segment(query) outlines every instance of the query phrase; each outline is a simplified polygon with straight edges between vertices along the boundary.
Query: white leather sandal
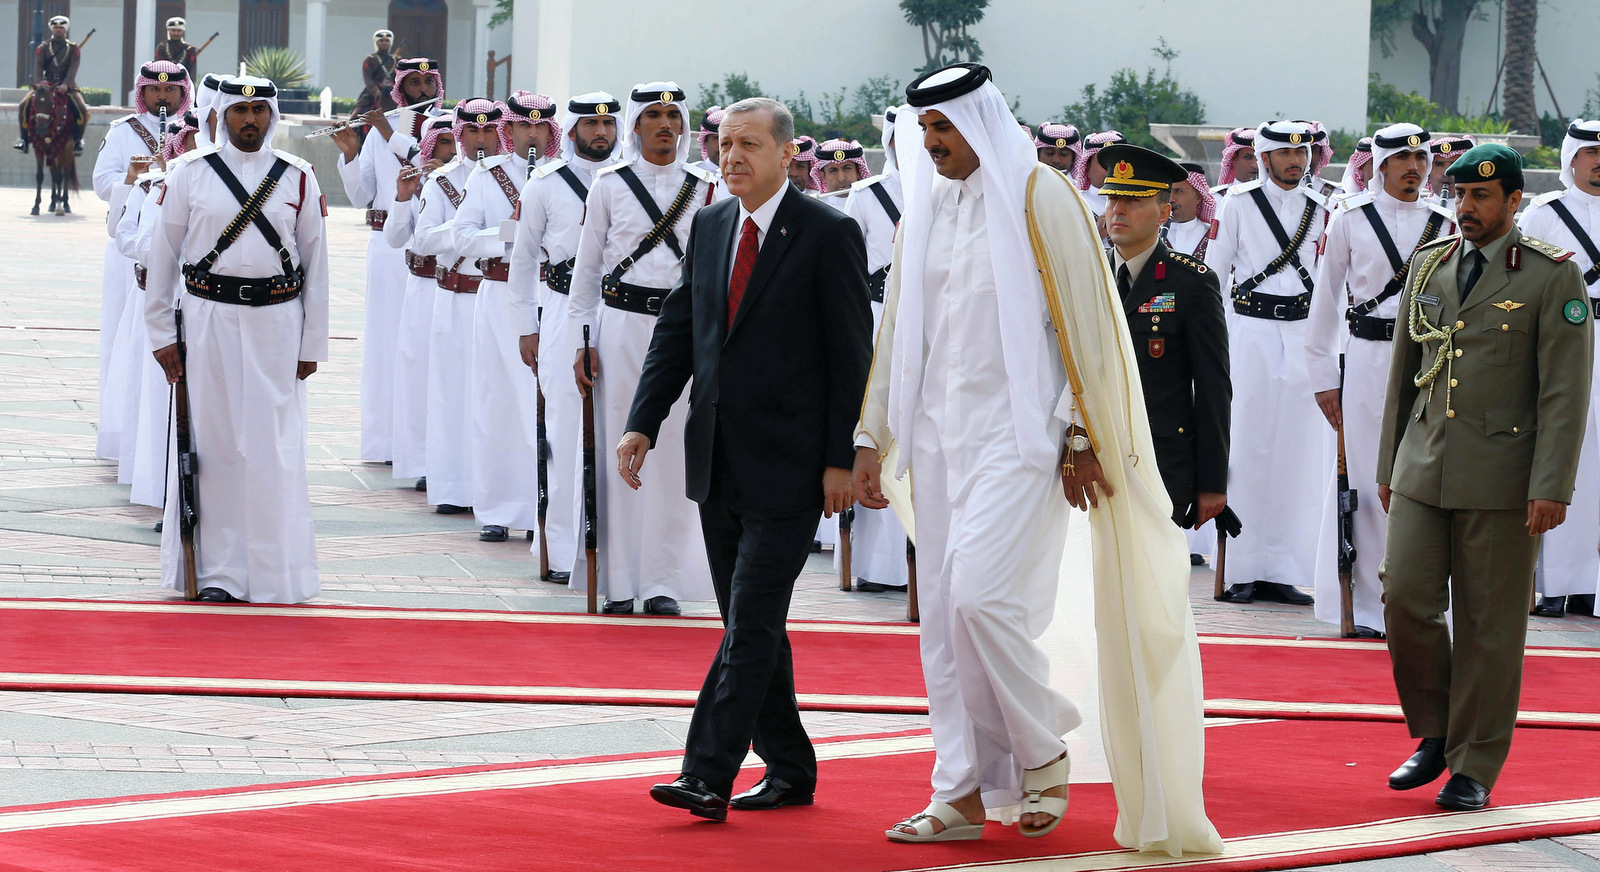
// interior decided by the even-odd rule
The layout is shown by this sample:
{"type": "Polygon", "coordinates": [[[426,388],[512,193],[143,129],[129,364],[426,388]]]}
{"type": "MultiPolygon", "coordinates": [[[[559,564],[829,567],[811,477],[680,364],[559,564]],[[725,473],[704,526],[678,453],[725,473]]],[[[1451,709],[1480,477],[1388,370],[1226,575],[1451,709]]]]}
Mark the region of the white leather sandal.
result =
{"type": "Polygon", "coordinates": [[[1043,795],[1043,791],[1058,787],[1068,787],[1071,758],[1064,756],[1059,760],[1038,769],[1023,771],[1023,796],[1020,808],[1021,815],[1034,814],[1052,815],[1054,819],[1044,826],[1031,826],[1019,823],[1019,832],[1027,838],[1038,838],[1049,834],[1061,823],[1068,808],[1068,799],[1043,795]]]}
{"type": "Polygon", "coordinates": [[[981,839],[984,828],[984,823],[973,824],[959,811],[947,803],[934,801],[924,810],[897,825],[910,825],[916,832],[907,833],[894,828],[886,830],[886,837],[897,842],[920,843],[981,839]],[[936,832],[933,823],[936,819],[944,828],[936,832]]]}

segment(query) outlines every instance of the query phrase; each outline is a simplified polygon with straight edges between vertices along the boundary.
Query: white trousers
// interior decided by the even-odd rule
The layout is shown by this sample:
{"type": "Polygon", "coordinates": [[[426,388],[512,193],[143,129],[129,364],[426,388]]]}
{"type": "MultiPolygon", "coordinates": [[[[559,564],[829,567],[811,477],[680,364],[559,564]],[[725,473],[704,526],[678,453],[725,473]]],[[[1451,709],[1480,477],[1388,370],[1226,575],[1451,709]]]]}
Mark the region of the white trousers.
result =
{"type": "MultiPolygon", "coordinates": [[[[295,377],[304,319],[300,300],[260,307],[224,304],[184,295],[182,303],[187,349],[185,370],[190,401],[193,443],[198,456],[197,497],[198,586],[222,588],[234,597],[257,603],[298,603],[318,595],[320,586],[307,477],[307,385],[295,377]]],[[[163,587],[183,589],[178,509],[177,465],[171,464],[161,550],[163,587]]]]}
{"type": "Polygon", "coordinates": [[[409,273],[405,266],[403,251],[389,246],[381,231],[370,231],[367,253],[366,289],[361,371],[361,460],[378,462],[392,460],[392,441],[395,352],[399,328],[399,318],[409,273]]]}
{"type": "Polygon", "coordinates": [[[393,421],[391,439],[394,478],[416,478],[426,475],[426,451],[429,348],[436,287],[436,279],[408,274],[405,292],[399,315],[394,365],[393,421]]]}
{"type": "MultiPolygon", "coordinates": [[[[1357,508],[1354,521],[1356,560],[1353,570],[1353,609],[1355,624],[1381,631],[1385,628],[1381,598],[1383,590],[1378,571],[1384,557],[1388,518],[1377,495],[1376,468],[1392,343],[1351,337],[1345,353],[1346,368],[1342,400],[1347,469],[1351,488],[1357,492],[1357,508]]],[[[1329,468],[1321,503],[1322,515],[1316,549],[1314,580],[1316,600],[1313,613],[1318,621],[1340,624],[1342,611],[1338,574],[1337,464],[1329,468]]]]}
{"type": "MultiPolygon", "coordinates": [[[[549,565],[553,571],[571,571],[575,562],[581,530],[581,464],[582,402],[572,369],[577,347],[570,328],[568,296],[553,292],[543,293],[545,304],[540,318],[539,373],[537,382],[544,399],[545,437],[550,450],[546,462],[546,543],[549,553],[549,565]]],[[[537,538],[530,548],[536,558],[539,545],[537,538]]]]}
{"type": "Polygon", "coordinates": [[[136,434],[143,369],[142,362],[148,343],[144,320],[144,291],[131,282],[111,353],[111,362],[101,396],[101,412],[118,436],[116,456],[118,463],[118,484],[132,484],[136,449],[136,434]]]}
{"type": "Polygon", "coordinates": [[[473,320],[477,295],[451,292],[436,286],[433,292],[434,307],[429,341],[425,460],[425,470],[428,480],[427,499],[429,505],[471,506],[472,494],[469,390],[472,377],[473,320]]]}
{"type": "Polygon", "coordinates": [[[1588,422],[1581,449],[1574,491],[1564,523],[1543,535],[1535,574],[1536,590],[1543,596],[1564,596],[1596,593],[1597,581],[1600,577],[1600,515],[1600,431],[1600,411],[1591,401],[1588,422]]]}
{"type": "Polygon", "coordinates": [[[107,391],[113,369],[113,350],[129,295],[129,288],[134,286],[133,263],[117,249],[115,239],[108,239],[103,259],[98,386],[100,392],[97,421],[96,453],[100,458],[118,459],[121,418],[116,414],[121,404],[108,403],[107,391]]]}
{"type": "MultiPolygon", "coordinates": [[[[165,500],[170,422],[169,415],[171,392],[163,371],[153,356],[148,332],[143,328],[142,318],[137,340],[144,351],[136,365],[140,385],[135,422],[130,503],[162,508],[165,500]]],[[[142,313],[143,299],[139,303],[142,313]]]]}
{"type": "Polygon", "coordinates": [[[480,286],[474,315],[473,376],[470,386],[471,448],[474,515],[481,524],[528,530],[538,528],[538,474],[536,440],[537,383],[532,370],[521,361],[518,336],[512,330],[506,283],[484,280],[480,286]]]}

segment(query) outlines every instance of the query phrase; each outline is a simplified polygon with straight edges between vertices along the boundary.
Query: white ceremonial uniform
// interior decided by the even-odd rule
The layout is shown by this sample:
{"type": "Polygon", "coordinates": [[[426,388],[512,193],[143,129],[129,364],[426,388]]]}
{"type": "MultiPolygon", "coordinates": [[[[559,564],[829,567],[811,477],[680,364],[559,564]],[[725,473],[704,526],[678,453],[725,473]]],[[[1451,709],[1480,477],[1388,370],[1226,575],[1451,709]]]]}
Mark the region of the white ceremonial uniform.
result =
{"type": "MultiPolygon", "coordinates": [[[[581,348],[584,327],[589,327],[592,346],[599,350],[600,367],[594,393],[598,490],[598,574],[600,594],[613,601],[661,596],[704,602],[715,598],[696,504],[686,497],[684,431],[688,409],[687,394],[678,401],[660,428],[643,487],[632,491],[611,470],[612,449],[622,437],[656,320],[654,316],[602,305],[601,280],[635,250],[654,223],[617,170],[629,165],[663,214],[669,209],[689,173],[697,179],[686,208],[672,230],[680,250],[686,250],[692,218],[713,194],[714,180],[704,170],[678,161],[662,167],[641,158],[600,170],[591,189],[581,232],[569,303],[572,340],[581,348]]],[[[665,241],[654,248],[621,276],[625,284],[660,290],[663,298],[680,278],[681,263],[665,241]]],[[[569,584],[574,590],[586,589],[586,569],[580,552],[569,584]]],[[[575,498],[582,505],[581,457],[575,498]]]]}
{"type": "MultiPolygon", "coordinates": [[[[900,587],[908,584],[907,537],[900,520],[891,509],[872,509],[857,504],[852,537],[852,572],[857,577],[880,584],[900,587]]],[[[845,211],[861,225],[865,241],[869,274],[887,268],[893,260],[894,241],[897,225],[871,188],[881,186],[898,210],[904,211],[904,199],[899,172],[890,172],[856,182],[845,200],[845,211]]],[[[883,317],[884,302],[879,298],[871,302],[874,337],[878,333],[883,317]]],[[[835,549],[834,556],[836,570],[840,560],[839,550],[835,549]]]]}
{"type": "MultiPolygon", "coordinates": [[[[1238,583],[1264,581],[1303,587],[1312,586],[1320,505],[1332,451],[1331,433],[1311,394],[1306,370],[1304,321],[1281,321],[1235,314],[1229,320],[1230,371],[1234,388],[1228,500],[1242,522],[1243,533],[1229,545],[1228,576],[1238,583]]],[[[1317,270],[1317,243],[1327,216],[1320,196],[1302,184],[1285,191],[1275,183],[1258,181],[1235,186],[1231,203],[1220,219],[1217,237],[1209,243],[1206,262],[1230,288],[1260,273],[1282,250],[1249,192],[1262,189],[1287,236],[1293,238],[1308,202],[1316,211],[1298,255],[1308,275],[1317,270]]],[[[1294,298],[1307,291],[1291,263],[1256,287],[1255,294],[1294,298]]]]}
{"type": "Polygon", "coordinates": [[[508,287],[509,323],[519,336],[539,334],[537,385],[543,396],[548,450],[546,465],[547,504],[545,526],[549,565],[554,572],[571,572],[576,556],[582,516],[580,509],[582,401],[570,368],[579,344],[570,328],[568,295],[551,290],[539,277],[541,263],[560,264],[576,258],[586,203],[559,172],[567,167],[586,189],[592,189],[597,171],[615,162],[610,158],[596,162],[576,155],[570,160],[555,160],[539,166],[522,190],[521,211],[512,252],[508,287]]]}
{"type": "MultiPolygon", "coordinates": [[[[360,459],[368,461],[389,461],[393,459],[392,439],[394,412],[396,346],[400,328],[400,310],[404,299],[408,276],[402,251],[388,244],[381,229],[370,229],[368,236],[361,374],[361,424],[360,459]]],[[[340,176],[352,205],[370,204],[369,210],[393,212],[397,178],[405,151],[398,156],[391,146],[402,136],[400,128],[415,129],[431,117],[425,113],[407,110],[394,119],[397,127],[388,142],[375,131],[369,133],[354,164],[340,155],[338,165],[340,176]]]]}
{"type": "MultiPolygon", "coordinates": [[[[428,505],[472,506],[470,390],[472,377],[474,322],[477,294],[449,291],[434,282],[431,289],[432,308],[426,355],[426,410],[424,471],[427,477],[428,505]]],[[[439,182],[448,181],[458,196],[462,196],[474,163],[458,157],[432,173],[423,185],[416,208],[393,211],[389,219],[405,222],[384,230],[392,241],[410,236],[410,250],[417,256],[435,256],[439,267],[448,268],[458,263],[452,225],[458,207],[439,182]]],[[[459,262],[460,273],[477,276],[477,266],[469,259],[459,262]]]]}
{"type": "MultiPolygon", "coordinates": [[[[254,192],[278,157],[291,163],[261,211],[278,233],[293,263],[306,272],[301,295],[288,302],[257,307],[210,301],[185,292],[181,300],[187,348],[186,366],[195,450],[199,458],[197,551],[199,587],[217,587],[249,602],[296,603],[315,597],[320,589],[307,477],[307,400],[305,383],[296,377],[297,362],[328,360],[328,270],[322,197],[310,163],[267,147],[250,154],[227,144],[216,150],[246,190],[254,192]]],[[[176,341],[172,294],[178,286],[181,264],[201,261],[239,211],[239,203],[213,168],[199,157],[181,164],[168,178],[160,224],[152,239],[146,313],[152,347],[160,349],[176,341]]],[[[216,261],[211,270],[216,275],[268,278],[283,273],[280,257],[252,225],[216,261]]],[[[177,499],[168,499],[162,541],[162,586],[181,590],[182,580],[177,499]]],[[[168,494],[176,494],[176,464],[168,480],[168,494]]]]}
{"type": "MultiPolygon", "coordinates": [[[[434,269],[424,262],[425,275],[416,275],[407,269],[405,290],[399,313],[394,365],[393,421],[391,434],[392,474],[394,478],[420,478],[426,475],[426,444],[428,393],[428,357],[436,284],[434,269]]],[[[414,196],[408,201],[392,203],[383,232],[385,242],[404,256],[411,250],[413,228],[417,225],[420,196],[414,196]]]]}
{"type": "MultiPolygon", "coordinates": [[[[160,142],[159,119],[155,114],[146,112],[118,119],[109,129],[96,159],[92,178],[96,195],[109,205],[107,242],[103,262],[100,335],[99,384],[103,396],[112,376],[113,347],[133,282],[133,262],[118,250],[114,236],[130,187],[124,184],[131,157],[156,153],[141,134],[154,143],[160,142]]],[[[116,415],[117,404],[101,402],[98,413],[96,455],[108,459],[118,459],[120,418],[116,415]]]]}
{"type": "MultiPolygon", "coordinates": [[[[172,394],[161,367],[155,359],[144,317],[148,294],[141,291],[138,299],[141,307],[136,341],[142,349],[140,387],[136,420],[130,502],[159,508],[165,505],[167,466],[167,449],[172,394]]],[[[149,254],[162,210],[160,195],[164,187],[164,176],[151,173],[155,180],[149,193],[144,197],[139,213],[131,258],[148,269],[149,254]]],[[[176,299],[178,288],[168,292],[169,299],[176,299]]],[[[171,166],[176,169],[182,158],[171,166]]]]}
{"type": "MultiPolygon", "coordinates": [[[[1056,468],[1041,470],[1020,454],[1004,357],[997,287],[991,262],[984,196],[984,168],[962,181],[934,179],[932,223],[924,265],[923,378],[917,392],[911,441],[921,618],[921,649],[937,757],[932,776],[935,801],[952,802],[984,786],[987,806],[1015,803],[1017,769],[1041,767],[1064,751],[1063,736],[1080,722],[1076,706],[1049,683],[1049,662],[1036,641],[1054,615],[1069,510],[1056,468]]],[[[1053,366],[1043,367],[1059,396],[1067,386],[1064,369],[1053,351],[1053,366]]],[[[1060,444],[1066,422],[1053,416],[1046,425],[1047,436],[1060,444]]],[[[882,449],[865,430],[857,432],[857,444],[882,449]]]]}
{"type": "MultiPolygon", "coordinates": [[[[1349,484],[1358,495],[1353,536],[1357,557],[1353,573],[1354,623],[1382,632],[1385,628],[1380,574],[1387,534],[1387,516],[1377,495],[1376,462],[1392,347],[1391,342],[1353,337],[1345,319],[1352,296],[1356,306],[1378,297],[1397,273],[1362,207],[1371,203],[1386,227],[1401,258],[1410,258],[1432,216],[1441,219],[1434,238],[1454,232],[1448,214],[1424,201],[1404,202],[1377,188],[1348,197],[1329,225],[1304,336],[1308,383],[1311,394],[1340,388],[1339,354],[1346,356],[1341,400],[1349,484]]],[[[1322,468],[1325,477],[1313,575],[1316,595],[1315,618],[1336,625],[1342,620],[1338,573],[1337,465],[1322,468]]],[[[1395,320],[1401,313],[1402,294],[1394,294],[1367,314],[1371,317],[1395,320]]],[[[1396,331],[1406,330],[1404,319],[1398,321],[1396,331]]]]}
{"type": "MultiPolygon", "coordinates": [[[[148,352],[144,338],[143,309],[144,293],[139,287],[134,273],[130,272],[126,303],[113,340],[108,376],[101,393],[102,414],[110,420],[112,429],[119,434],[116,456],[118,466],[117,479],[118,484],[132,484],[142,369],[141,356],[148,352]]],[[[122,195],[122,212],[113,232],[113,239],[119,252],[133,263],[140,261],[137,247],[140,212],[150,190],[152,173],[147,172],[131,185],[128,192],[122,195]]]]}
{"type": "MultiPolygon", "coordinates": [[[[481,524],[536,531],[538,523],[537,384],[533,371],[520,360],[519,335],[511,320],[507,282],[484,280],[480,286],[474,317],[475,326],[473,373],[470,389],[473,501],[475,516],[481,524]]],[[[509,257],[511,246],[501,235],[501,223],[512,218],[528,173],[528,161],[514,153],[491,156],[475,166],[468,179],[463,201],[452,224],[457,255],[471,260],[509,257]],[[504,176],[509,195],[496,177],[495,168],[504,176]]]]}
{"type": "Polygon", "coordinates": [[[1211,224],[1197,218],[1184,222],[1172,222],[1165,227],[1166,243],[1172,250],[1198,257],[1201,244],[1206,238],[1211,228],[1211,224]]]}
{"type": "MultiPolygon", "coordinates": [[[[1564,523],[1543,535],[1535,576],[1537,593],[1548,597],[1595,594],[1600,586],[1600,552],[1600,444],[1600,385],[1595,386],[1591,395],[1589,418],[1581,451],[1574,492],[1564,523]]],[[[1539,196],[1522,214],[1518,224],[1524,234],[1574,251],[1573,259],[1585,273],[1594,265],[1584,246],[1557,213],[1553,203],[1560,202],[1596,246],[1600,246],[1600,198],[1575,185],[1564,190],[1539,196]]],[[[1600,279],[1586,288],[1591,299],[1600,299],[1600,279]]]]}

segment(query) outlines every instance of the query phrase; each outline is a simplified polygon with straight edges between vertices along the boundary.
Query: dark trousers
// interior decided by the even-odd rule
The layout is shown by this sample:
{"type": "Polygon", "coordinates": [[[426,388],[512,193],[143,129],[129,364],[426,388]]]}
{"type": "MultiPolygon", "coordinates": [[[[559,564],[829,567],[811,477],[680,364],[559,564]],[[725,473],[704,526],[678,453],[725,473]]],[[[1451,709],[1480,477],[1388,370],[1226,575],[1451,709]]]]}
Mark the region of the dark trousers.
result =
{"type": "Polygon", "coordinates": [[[714,586],[726,632],[697,699],[687,739],[683,773],[701,779],[716,793],[728,797],[748,749],[752,747],[766,763],[768,774],[802,787],[816,783],[816,756],[798,714],[791,649],[786,633],[786,621],[794,584],[807,559],[820,515],[820,511],[774,512],[750,508],[741,497],[719,455],[714,464],[710,493],[699,509],[714,586]]]}

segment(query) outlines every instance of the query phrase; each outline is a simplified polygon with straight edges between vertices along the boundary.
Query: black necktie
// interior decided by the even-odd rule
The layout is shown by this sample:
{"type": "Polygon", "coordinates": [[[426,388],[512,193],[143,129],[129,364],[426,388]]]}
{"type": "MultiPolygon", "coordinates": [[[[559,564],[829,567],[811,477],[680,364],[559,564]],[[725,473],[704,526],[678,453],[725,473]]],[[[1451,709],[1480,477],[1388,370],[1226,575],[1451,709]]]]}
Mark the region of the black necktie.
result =
{"type": "Polygon", "coordinates": [[[1463,304],[1480,278],[1484,269],[1485,258],[1480,250],[1474,249],[1470,254],[1471,264],[1461,294],[1461,300],[1463,304]]]}
{"type": "Polygon", "coordinates": [[[1120,298],[1126,299],[1132,292],[1130,275],[1126,262],[1117,268],[1117,279],[1120,298]]]}

